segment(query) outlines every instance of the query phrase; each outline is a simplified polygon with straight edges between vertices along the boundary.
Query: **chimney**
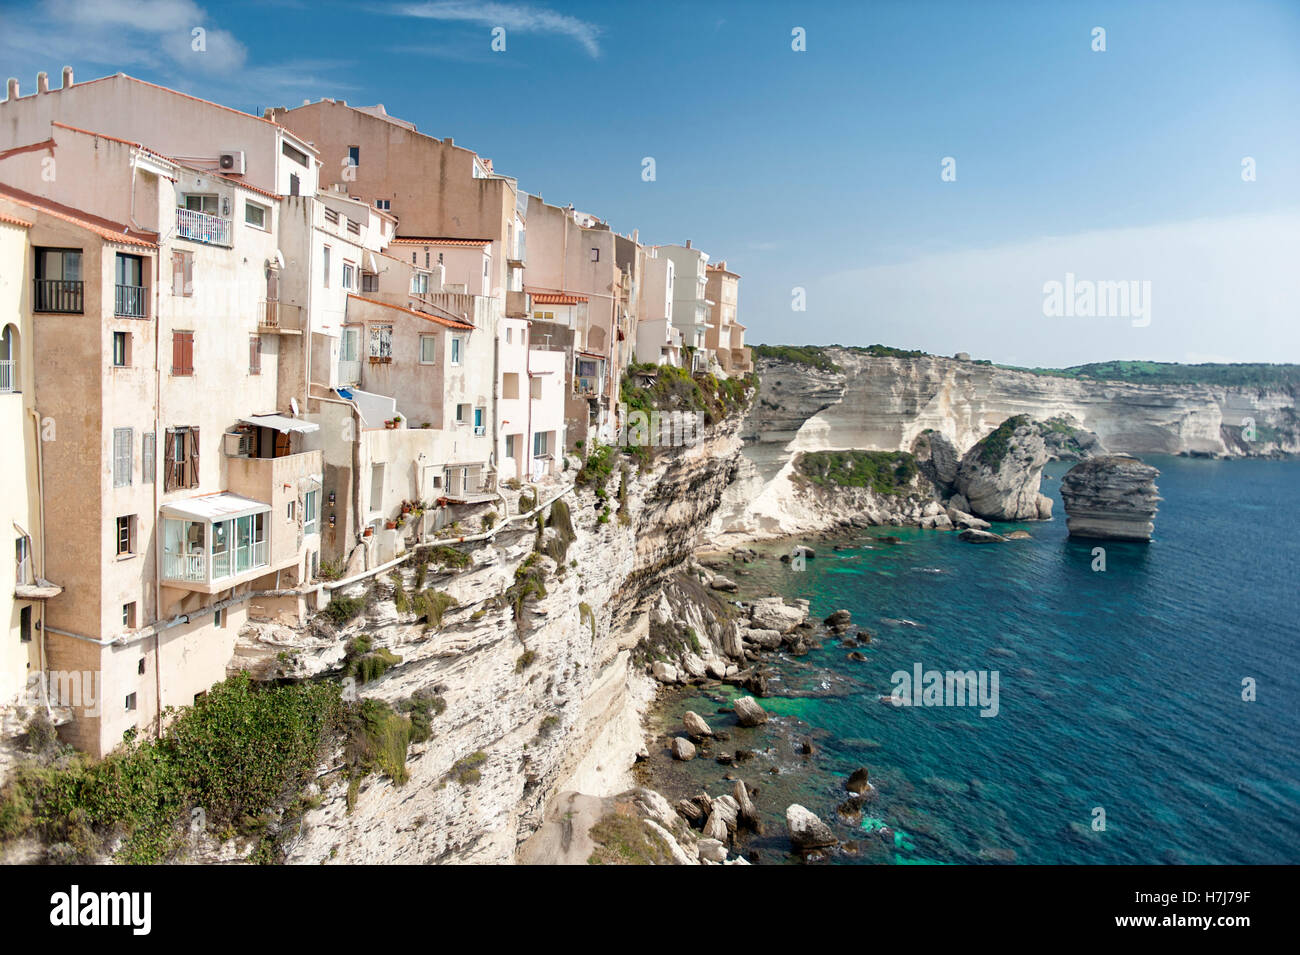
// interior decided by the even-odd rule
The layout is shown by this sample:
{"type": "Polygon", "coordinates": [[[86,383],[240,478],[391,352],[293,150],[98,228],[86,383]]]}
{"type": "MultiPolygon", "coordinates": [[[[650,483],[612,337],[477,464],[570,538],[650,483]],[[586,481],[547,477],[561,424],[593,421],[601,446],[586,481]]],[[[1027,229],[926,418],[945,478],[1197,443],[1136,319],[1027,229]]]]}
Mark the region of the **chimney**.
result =
{"type": "Polygon", "coordinates": [[[444,138],[443,141],[444,145],[450,146],[454,146],[454,142],[453,138],[449,136],[444,138]]]}
{"type": "Polygon", "coordinates": [[[12,77],[8,79],[7,88],[7,99],[10,101],[16,100],[19,96],[19,82],[17,78],[12,77]]]}
{"type": "Polygon", "coordinates": [[[687,249],[691,249],[692,247],[692,243],[690,239],[687,239],[685,243],[685,248],[687,249]]]}
{"type": "Polygon", "coordinates": [[[38,93],[47,93],[49,90],[48,76],[45,70],[37,73],[37,89],[38,93]]]}
{"type": "Polygon", "coordinates": [[[62,89],[68,89],[74,85],[74,79],[73,68],[70,66],[65,66],[62,70],[62,89]]]}

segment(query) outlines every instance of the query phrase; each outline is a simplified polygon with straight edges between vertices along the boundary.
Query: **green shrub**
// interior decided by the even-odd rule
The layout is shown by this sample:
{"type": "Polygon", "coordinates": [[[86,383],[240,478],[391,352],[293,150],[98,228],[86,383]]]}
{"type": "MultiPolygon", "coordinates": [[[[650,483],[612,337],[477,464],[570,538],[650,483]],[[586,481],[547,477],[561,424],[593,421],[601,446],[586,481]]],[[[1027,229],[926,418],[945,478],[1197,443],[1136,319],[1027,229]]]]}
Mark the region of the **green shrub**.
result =
{"type": "Polygon", "coordinates": [[[919,469],[913,455],[906,452],[854,451],[809,452],[802,454],[796,464],[796,471],[799,476],[820,487],[867,487],[878,493],[896,495],[906,494],[919,469]]]}
{"type": "Polygon", "coordinates": [[[320,612],[336,624],[341,626],[352,620],[366,608],[366,597],[347,597],[337,593],[332,596],[328,605],[320,612]]]}
{"type": "Polygon", "coordinates": [[[979,461],[996,472],[1009,449],[1011,437],[1017,428],[1031,423],[1028,415],[1017,415],[1007,419],[996,429],[979,442],[979,461]]]}

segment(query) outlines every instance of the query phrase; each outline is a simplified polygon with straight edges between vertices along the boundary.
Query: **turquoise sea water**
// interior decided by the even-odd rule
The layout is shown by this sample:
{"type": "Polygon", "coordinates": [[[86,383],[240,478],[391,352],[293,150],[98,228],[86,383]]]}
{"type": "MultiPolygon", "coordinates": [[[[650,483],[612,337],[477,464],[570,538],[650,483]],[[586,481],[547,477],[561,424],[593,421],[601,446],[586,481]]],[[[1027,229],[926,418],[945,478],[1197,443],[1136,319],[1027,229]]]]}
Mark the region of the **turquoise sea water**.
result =
{"type": "MultiPolygon", "coordinates": [[[[1163,501],[1151,545],[1106,542],[1106,572],[1092,570],[1094,543],[1068,540],[1058,487],[1068,464],[1050,464],[1042,490],[1055,498],[1054,522],[994,526],[1003,533],[1021,527],[1034,537],[1001,545],[969,545],[950,533],[888,528],[864,533],[839,552],[824,542],[801,574],[771,560],[756,563],[743,585],[809,599],[817,619],[843,607],[876,636],[859,663],[834,639],[806,656],[772,658],[780,676],[763,705],[778,717],[768,729],[739,729],[718,749],[755,748],[761,756],[731,771],[759,788],[768,833],[751,841],[767,862],[785,858],[783,807],[796,800],[833,822],[840,839],[860,841],[857,854],[841,860],[870,862],[1175,863],[1300,863],[1300,632],[1296,603],[1300,547],[1290,503],[1300,485],[1300,462],[1216,461],[1152,456],[1163,501]],[[927,669],[999,671],[999,714],[986,719],[974,708],[896,708],[877,701],[891,690],[890,674],[917,664],[927,669]],[[879,791],[861,821],[838,818],[842,777],[866,764],[879,791]],[[791,739],[811,737],[817,752],[799,757],[791,739]],[[1242,681],[1249,676],[1258,684],[1255,702],[1242,701],[1242,681]],[[1093,829],[1096,807],[1105,811],[1105,832],[1093,829]],[[871,539],[885,532],[903,538],[897,546],[871,539]]],[[[704,788],[717,795],[724,768],[706,760],[663,766],[672,796],[704,788]]],[[[731,690],[678,699],[664,715],[667,727],[691,707],[724,728],[730,718],[715,711],[731,690]]]]}

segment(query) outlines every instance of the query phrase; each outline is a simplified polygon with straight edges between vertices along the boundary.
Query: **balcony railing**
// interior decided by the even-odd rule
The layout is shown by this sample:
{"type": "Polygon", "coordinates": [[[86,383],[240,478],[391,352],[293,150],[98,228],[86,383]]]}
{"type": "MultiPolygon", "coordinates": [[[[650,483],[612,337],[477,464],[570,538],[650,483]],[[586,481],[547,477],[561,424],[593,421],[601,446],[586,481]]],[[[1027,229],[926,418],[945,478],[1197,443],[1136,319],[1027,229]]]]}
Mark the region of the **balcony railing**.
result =
{"type": "Polygon", "coordinates": [[[359,383],[361,376],[361,362],[358,360],[348,360],[340,359],[338,362],[338,383],[341,385],[350,385],[359,383]]]}
{"type": "Polygon", "coordinates": [[[81,280],[35,279],[34,300],[34,310],[38,312],[67,313],[79,314],[84,312],[84,284],[81,280]]]}
{"type": "Polygon", "coordinates": [[[147,317],[147,304],[146,287],[118,284],[115,287],[115,315],[119,317],[143,318],[147,317]]]}
{"type": "Polygon", "coordinates": [[[301,330],[301,306],[296,304],[284,303],[276,301],[264,301],[260,303],[260,312],[259,325],[265,329],[270,329],[296,331],[301,330]]]}
{"type": "Polygon", "coordinates": [[[231,224],[230,220],[183,208],[177,207],[177,234],[181,237],[209,244],[231,246],[231,224]]]}
{"type": "Polygon", "coordinates": [[[0,360],[0,394],[6,394],[13,393],[16,389],[16,374],[17,364],[15,360],[0,360]]]}
{"type": "Polygon", "coordinates": [[[574,392],[583,397],[599,397],[599,380],[593,377],[580,376],[574,379],[574,392]]]}
{"type": "Polygon", "coordinates": [[[164,553],[164,579],[206,583],[205,553],[182,554],[170,553],[164,553]]]}

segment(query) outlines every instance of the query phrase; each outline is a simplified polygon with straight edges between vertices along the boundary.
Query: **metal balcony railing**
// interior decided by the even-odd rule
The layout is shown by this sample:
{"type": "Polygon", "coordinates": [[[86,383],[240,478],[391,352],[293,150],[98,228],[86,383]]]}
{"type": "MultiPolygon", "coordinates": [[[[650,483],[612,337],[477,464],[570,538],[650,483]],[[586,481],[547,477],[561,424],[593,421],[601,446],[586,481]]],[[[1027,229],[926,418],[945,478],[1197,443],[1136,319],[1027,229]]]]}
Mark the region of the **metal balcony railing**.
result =
{"type": "Polygon", "coordinates": [[[17,364],[15,360],[0,360],[0,394],[8,394],[14,392],[16,388],[16,374],[17,364]]]}
{"type": "Polygon", "coordinates": [[[196,582],[206,582],[205,554],[201,553],[180,554],[172,553],[164,553],[163,579],[196,582]]]}
{"type": "Polygon", "coordinates": [[[115,315],[120,317],[143,318],[147,317],[147,304],[146,287],[118,284],[115,287],[115,315]]]}
{"type": "Polygon", "coordinates": [[[81,314],[84,310],[84,282],[79,280],[45,279],[36,279],[34,291],[34,311],[41,312],[81,314]]]}
{"type": "Polygon", "coordinates": [[[300,305],[275,301],[261,301],[260,306],[260,314],[259,323],[261,327],[273,329],[301,330],[301,315],[302,309],[300,305]]]}
{"type": "Polygon", "coordinates": [[[177,207],[177,234],[181,237],[209,244],[231,246],[231,224],[230,220],[183,208],[177,207]]]}

